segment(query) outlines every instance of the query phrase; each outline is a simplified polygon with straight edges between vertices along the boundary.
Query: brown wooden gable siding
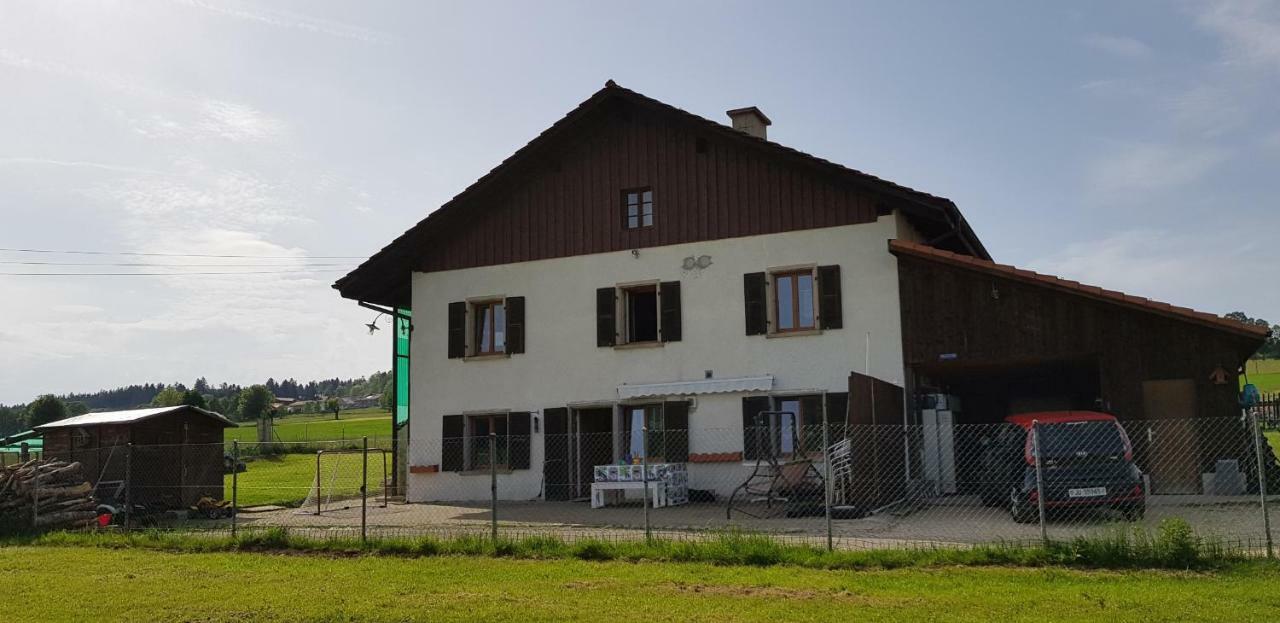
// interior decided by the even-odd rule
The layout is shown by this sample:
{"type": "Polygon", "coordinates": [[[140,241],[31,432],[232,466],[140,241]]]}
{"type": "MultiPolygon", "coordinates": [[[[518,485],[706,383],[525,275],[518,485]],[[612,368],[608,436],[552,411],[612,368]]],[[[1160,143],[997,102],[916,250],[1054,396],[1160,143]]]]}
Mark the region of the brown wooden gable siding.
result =
{"type": "Polygon", "coordinates": [[[620,102],[585,121],[584,139],[560,145],[513,176],[514,180],[474,198],[436,234],[423,241],[419,271],[437,271],[753,235],[870,222],[876,220],[878,199],[871,192],[772,156],[757,148],[702,134],[694,127],[620,102]],[[622,190],[650,186],[654,194],[654,226],[629,230],[623,228],[622,190]],[[695,153],[699,137],[705,141],[706,153],[695,153]]]}
{"type": "Polygon", "coordinates": [[[960,366],[1074,360],[1098,361],[1102,397],[1120,418],[1159,417],[1143,411],[1142,381],[1190,378],[1197,383],[1199,417],[1235,417],[1239,413],[1236,401],[1237,368],[1262,341],[1255,339],[1034,284],[922,259],[899,256],[899,273],[904,361],[907,366],[960,366]],[[1226,385],[1213,384],[1209,375],[1221,365],[1230,377],[1226,385]],[[954,361],[940,361],[942,355],[955,355],[954,361]]]}

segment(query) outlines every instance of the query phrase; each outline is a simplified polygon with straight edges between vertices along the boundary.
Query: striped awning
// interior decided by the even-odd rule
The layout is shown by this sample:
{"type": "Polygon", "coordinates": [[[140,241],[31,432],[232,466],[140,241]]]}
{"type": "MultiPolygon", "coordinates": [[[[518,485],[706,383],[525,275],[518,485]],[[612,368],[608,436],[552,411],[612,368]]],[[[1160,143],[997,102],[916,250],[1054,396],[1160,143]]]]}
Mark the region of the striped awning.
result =
{"type": "Polygon", "coordinates": [[[772,390],[774,383],[773,376],[762,376],[698,380],[643,384],[622,384],[617,387],[619,399],[628,399],[670,396],[756,392],[772,390]]]}

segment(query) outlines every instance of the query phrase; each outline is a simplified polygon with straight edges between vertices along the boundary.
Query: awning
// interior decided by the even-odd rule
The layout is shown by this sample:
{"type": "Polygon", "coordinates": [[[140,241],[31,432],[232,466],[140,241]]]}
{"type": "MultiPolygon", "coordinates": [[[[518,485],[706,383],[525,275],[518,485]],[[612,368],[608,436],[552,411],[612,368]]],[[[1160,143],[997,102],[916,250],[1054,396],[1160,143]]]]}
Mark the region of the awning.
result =
{"type": "Polygon", "coordinates": [[[645,384],[621,384],[617,388],[619,399],[630,399],[669,396],[770,391],[773,387],[773,376],[765,376],[712,379],[645,384]]]}

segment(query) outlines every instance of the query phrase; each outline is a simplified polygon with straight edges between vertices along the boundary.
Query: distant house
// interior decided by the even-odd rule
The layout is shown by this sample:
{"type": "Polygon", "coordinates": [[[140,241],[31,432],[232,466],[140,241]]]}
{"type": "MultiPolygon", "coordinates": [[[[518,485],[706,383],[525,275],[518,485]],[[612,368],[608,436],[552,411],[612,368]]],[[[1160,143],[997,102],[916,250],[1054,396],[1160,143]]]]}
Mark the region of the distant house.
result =
{"type": "Polygon", "coordinates": [[[94,413],[72,417],[35,427],[35,431],[44,434],[44,457],[80,462],[95,488],[95,497],[122,502],[123,488],[127,475],[131,474],[133,503],[171,508],[188,507],[204,495],[222,500],[224,460],[223,429],[236,426],[219,414],[192,406],[180,406],[94,413]],[[128,444],[133,445],[131,458],[128,444]]]}
{"type": "MultiPolygon", "coordinates": [[[[408,500],[485,499],[490,481],[468,475],[497,467],[501,494],[513,499],[585,497],[596,467],[647,456],[651,462],[687,463],[689,486],[725,493],[749,474],[757,457],[786,455],[816,444],[814,428],[824,417],[854,427],[915,425],[911,437],[877,438],[873,452],[859,450],[855,470],[887,485],[864,504],[875,508],[902,496],[910,480],[938,477],[914,467],[928,460],[921,429],[935,413],[928,398],[944,394],[967,406],[954,424],[989,424],[1029,411],[1104,408],[1141,430],[1144,420],[1235,417],[1238,369],[1266,338],[1267,329],[995,263],[954,202],[818,158],[767,139],[768,118],[755,107],[728,110],[729,124],[720,124],[610,83],[335,284],[342,296],[411,322],[413,331],[396,332],[393,369],[398,401],[411,400],[408,500]],[[651,448],[639,441],[647,425],[651,448]]],[[[1240,458],[1244,443],[1214,445],[1192,434],[1170,435],[1161,449],[1146,434],[1133,437],[1157,493],[1199,493],[1201,474],[1221,458],[1240,458]]],[[[954,456],[980,457],[980,439],[956,436],[954,456]]],[[[961,478],[980,480],[982,465],[960,464],[961,478]]]]}

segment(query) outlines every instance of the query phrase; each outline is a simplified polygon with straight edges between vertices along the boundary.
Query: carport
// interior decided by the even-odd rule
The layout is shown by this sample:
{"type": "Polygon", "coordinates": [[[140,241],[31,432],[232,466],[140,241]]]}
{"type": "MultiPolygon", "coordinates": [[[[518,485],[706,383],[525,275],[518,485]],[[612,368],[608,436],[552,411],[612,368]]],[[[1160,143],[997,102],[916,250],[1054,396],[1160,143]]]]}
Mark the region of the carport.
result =
{"type": "MultiPolygon", "coordinates": [[[[954,448],[957,480],[973,475],[976,439],[969,439],[965,425],[997,423],[1009,415],[1051,410],[1099,410],[1117,415],[1133,438],[1141,466],[1150,474],[1153,493],[1200,493],[1201,473],[1212,471],[1217,460],[1239,458],[1242,469],[1249,466],[1250,440],[1241,427],[1230,424],[1240,413],[1237,401],[1239,368],[1264,341],[1267,331],[1212,315],[948,252],[920,244],[894,240],[888,247],[898,259],[909,421],[929,427],[930,408],[948,397],[956,399],[954,448]]],[[[1256,486],[1256,469],[1250,473],[1251,486],[1256,486]]]]}

